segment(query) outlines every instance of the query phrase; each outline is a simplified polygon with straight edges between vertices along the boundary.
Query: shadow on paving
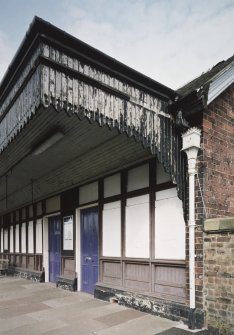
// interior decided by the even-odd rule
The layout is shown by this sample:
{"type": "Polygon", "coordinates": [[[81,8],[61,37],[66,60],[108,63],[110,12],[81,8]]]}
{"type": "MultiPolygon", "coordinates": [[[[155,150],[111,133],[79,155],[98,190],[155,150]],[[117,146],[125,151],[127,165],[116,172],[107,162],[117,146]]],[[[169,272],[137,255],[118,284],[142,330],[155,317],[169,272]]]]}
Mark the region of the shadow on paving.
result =
{"type": "Polygon", "coordinates": [[[188,330],[188,331],[183,329],[177,328],[173,328],[175,327],[171,328],[167,330],[160,333],[157,333],[157,335],[189,335],[193,334],[198,335],[209,335],[208,330],[204,330],[196,332],[192,332],[188,330]]]}

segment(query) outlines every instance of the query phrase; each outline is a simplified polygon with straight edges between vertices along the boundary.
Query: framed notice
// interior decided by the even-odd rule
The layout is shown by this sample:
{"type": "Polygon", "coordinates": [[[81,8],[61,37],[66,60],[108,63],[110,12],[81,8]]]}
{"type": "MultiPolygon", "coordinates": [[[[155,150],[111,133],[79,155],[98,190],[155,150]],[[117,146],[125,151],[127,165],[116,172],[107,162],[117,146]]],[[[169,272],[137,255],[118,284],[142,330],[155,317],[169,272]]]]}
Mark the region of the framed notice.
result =
{"type": "Polygon", "coordinates": [[[72,215],[70,216],[63,217],[63,250],[73,250],[73,217],[72,215]]]}

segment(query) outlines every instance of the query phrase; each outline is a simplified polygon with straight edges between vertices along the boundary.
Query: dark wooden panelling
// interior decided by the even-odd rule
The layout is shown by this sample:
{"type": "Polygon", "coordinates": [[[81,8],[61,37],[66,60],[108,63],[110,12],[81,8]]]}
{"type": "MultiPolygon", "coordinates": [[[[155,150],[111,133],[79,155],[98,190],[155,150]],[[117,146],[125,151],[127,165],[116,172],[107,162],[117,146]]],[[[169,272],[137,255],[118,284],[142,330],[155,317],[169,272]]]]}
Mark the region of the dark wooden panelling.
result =
{"type": "Polygon", "coordinates": [[[15,219],[17,223],[19,220],[19,210],[16,210],[15,215],[15,219]]]}
{"type": "Polygon", "coordinates": [[[38,271],[42,271],[42,255],[36,255],[35,258],[35,270],[38,271]]]}
{"type": "Polygon", "coordinates": [[[41,216],[43,211],[42,210],[42,203],[40,202],[36,204],[36,216],[41,216]]]}
{"type": "Polygon", "coordinates": [[[120,262],[113,262],[103,261],[102,264],[102,271],[103,277],[102,279],[103,283],[114,285],[121,285],[122,277],[121,265],[120,262]]]}
{"type": "Polygon", "coordinates": [[[174,297],[174,300],[180,300],[184,301],[186,296],[185,295],[185,287],[186,281],[185,272],[185,268],[180,268],[165,266],[155,266],[154,269],[154,292],[165,297],[172,298],[174,297]]]}
{"type": "Polygon", "coordinates": [[[15,259],[14,255],[12,254],[8,256],[10,257],[7,259],[9,259],[9,263],[10,265],[14,265],[15,259]]]}
{"type": "Polygon", "coordinates": [[[78,190],[77,188],[73,188],[61,194],[61,210],[64,215],[68,213],[73,213],[73,212],[78,205],[78,190]]]}
{"type": "Polygon", "coordinates": [[[34,256],[32,255],[33,256],[28,256],[27,267],[29,269],[34,270],[34,256]]]}
{"type": "Polygon", "coordinates": [[[124,266],[125,270],[124,275],[124,286],[128,288],[147,291],[150,291],[150,266],[147,264],[139,264],[125,263],[124,266]]]}
{"type": "Polygon", "coordinates": [[[28,216],[29,218],[33,218],[33,205],[30,205],[28,211],[28,216]]]}
{"type": "Polygon", "coordinates": [[[21,219],[22,221],[26,219],[26,208],[22,208],[21,211],[21,219]]]}
{"type": "Polygon", "coordinates": [[[20,257],[21,256],[17,255],[15,257],[15,264],[18,268],[20,265],[20,257]]]}
{"type": "Polygon", "coordinates": [[[26,268],[26,263],[27,265],[26,259],[26,255],[22,255],[24,256],[21,256],[21,266],[22,268],[26,268]]]}

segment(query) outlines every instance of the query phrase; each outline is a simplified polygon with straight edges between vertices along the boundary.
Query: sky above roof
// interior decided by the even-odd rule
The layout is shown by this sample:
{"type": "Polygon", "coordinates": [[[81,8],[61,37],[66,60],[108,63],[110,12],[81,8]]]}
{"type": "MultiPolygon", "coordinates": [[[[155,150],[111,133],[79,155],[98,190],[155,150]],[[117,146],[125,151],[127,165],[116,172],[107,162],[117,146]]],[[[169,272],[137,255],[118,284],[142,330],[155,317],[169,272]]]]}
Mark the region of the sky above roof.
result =
{"type": "Polygon", "coordinates": [[[163,84],[175,89],[185,84],[210,68],[215,64],[232,56],[234,52],[233,33],[234,23],[234,0],[118,0],[0,0],[0,80],[1,80],[21,42],[34,16],[37,15],[96,48],[163,84]]]}

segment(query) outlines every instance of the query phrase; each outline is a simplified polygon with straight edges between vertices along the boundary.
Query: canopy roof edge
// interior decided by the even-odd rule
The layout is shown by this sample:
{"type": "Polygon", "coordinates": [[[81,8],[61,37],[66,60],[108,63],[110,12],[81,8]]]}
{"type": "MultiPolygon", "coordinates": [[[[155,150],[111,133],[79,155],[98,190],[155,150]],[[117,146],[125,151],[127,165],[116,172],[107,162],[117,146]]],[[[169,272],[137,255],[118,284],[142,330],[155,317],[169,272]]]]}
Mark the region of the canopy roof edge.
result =
{"type": "Polygon", "coordinates": [[[100,126],[106,125],[112,128],[117,128],[120,132],[124,132],[142,143],[144,147],[149,147],[153,155],[157,155],[159,161],[163,164],[165,171],[169,173],[174,184],[177,184],[178,193],[180,198],[185,198],[185,161],[182,151],[181,130],[177,128],[175,120],[168,110],[168,104],[178,96],[176,92],[136,71],[82,42],[44,21],[36,17],[31,25],[29,30],[3,80],[0,89],[0,151],[6,149],[8,145],[27,124],[42,106],[46,109],[52,105],[58,112],[62,111],[68,114],[75,114],[81,119],[85,117],[91,122],[98,122],[100,126]]]}
{"type": "Polygon", "coordinates": [[[69,34],[46,21],[36,16],[35,16],[24,38],[17,51],[0,84],[0,106],[5,92],[10,89],[10,85],[12,80],[15,76],[19,66],[22,61],[29,52],[38,36],[42,38],[51,39],[49,40],[58,43],[58,42],[66,48],[80,53],[87,59],[94,61],[101,66],[118,75],[125,77],[125,79],[137,83],[155,92],[163,98],[167,100],[169,99],[173,101],[177,95],[175,91],[164,85],[148,77],[111,57],[91,46],[69,34]]]}

